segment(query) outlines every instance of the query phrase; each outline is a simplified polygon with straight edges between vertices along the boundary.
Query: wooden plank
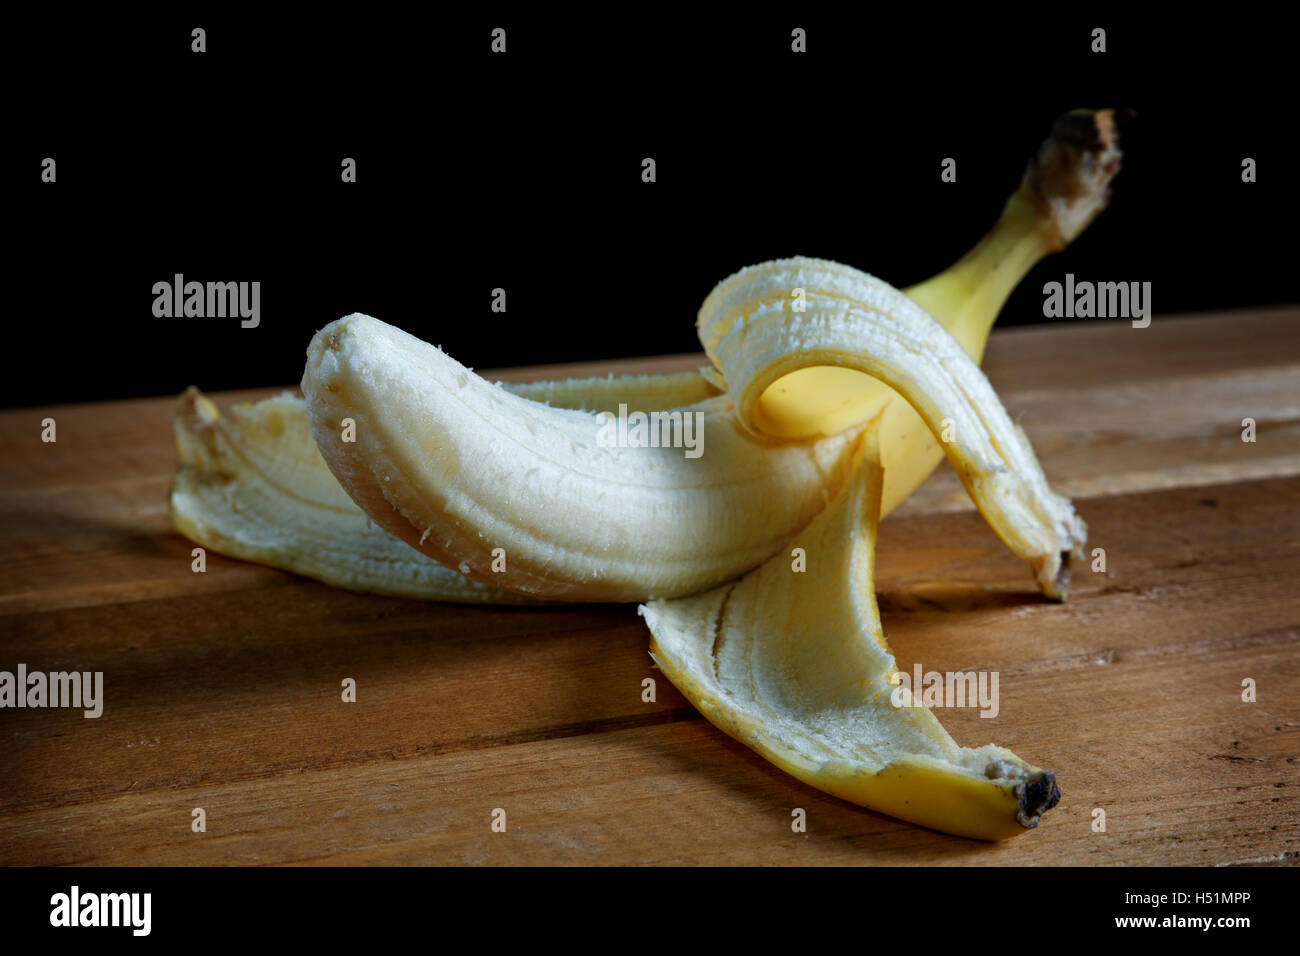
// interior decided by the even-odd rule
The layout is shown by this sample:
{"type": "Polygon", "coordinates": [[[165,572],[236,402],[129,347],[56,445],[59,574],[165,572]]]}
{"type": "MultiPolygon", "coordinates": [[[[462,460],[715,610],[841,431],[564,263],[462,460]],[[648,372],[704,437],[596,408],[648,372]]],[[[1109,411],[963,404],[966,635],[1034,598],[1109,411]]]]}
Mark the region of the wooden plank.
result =
{"type": "MultiPolygon", "coordinates": [[[[1109,572],[1078,569],[1069,604],[1042,602],[1023,568],[955,494],[943,467],[880,532],[878,583],[885,630],[902,668],[999,670],[1002,710],[991,720],[968,708],[939,713],[960,743],[998,742],[1060,773],[1065,799],[1038,831],[997,847],[956,840],[858,809],[798,783],[711,727],[661,678],[655,704],[641,702],[641,679],[653,675],[643,625],[631,607],[463,608],[349,594],[280,572],[211,555],[206,576],[189,572],[189,544],[171,529],[165,503],[172,466],[170,399],[3,411],[0,432],[11,452],[0,465],[0,666],[105,671],[107,705],[97,721],[66,711],[5,710],[0,746],[0,863],[394,862],[661,863],[1186,863],[1295,862],[1300,845],[1296,765],[1300,728],[1300,631],[1294,582],[1300,574],[1299,309],[1126,325],[1097,323],[996,333],[986,365],[1013,415],[1019,414],[1054,482],[1076,498],[1109,572]],[[39,443],[40,417],[58,418],[59,443],[39,443]],[[791,807],[809,811],[809,834],[789,833],[791,807]],[[339,703],[342,676],[359,680],[358,704],[339,703]],[[1257,444],[1240,442],[1240,416],[1260,422],[1257,444]],[[209,833],[191,834],[189,810],[208,809],[209,833]],[[510,831],[490,834],[488,813],[506,807],[510,831]],[[1241,678],[1259,681],[1259,703],[1240,702],[1241,678]],[[1092,808],[1107,810],[1108,833],[1090,831],[1092,808]]],[[[614,371],[604,364],[509,371],[510,380],[614,371]]],[[[700,365],[700,355],[621,363],[617,371],[672,370],[700,365]]],[[[256,399],[276,389],[219,397],[256,399]]]]}
{"type": "Polygon", "coordinates": [[[994,331],[982,366],[997,386],[1012,382],[1018,390],[1028,391],[1152,382],[1164,378],[1209,378],[1246,369],[1293,365],[1300,357],[1300,306],[1287,306],[1180,316],[1155,316],[1146,329],[1134,329],[1128,321],[1099,319],[1047,324],[994,331]]]}
{"type": "MultiPolygon", "coordinates": [[[[1079,671],[1072,693],[1032,719],[1038,747],[1056,756],[1068,798],[1037,831],[995,846],[951,838],[853,807],[800,784],[700,720],[452,753],[262,776],[247,781],[183,786],[106,798],[89,807],[63,806],[34,813],[6,814],[0,827],[3,862],[130,864],[362,863],[367,864],[962,864],[1199,864],[1295,858],[1300,850],[1300,806],[1293,773],[1281,775],[1300,734],[1294,721],[1282,722],[1280,704],[1205,706],[1197,695],[1221,683],[1222,673],[1242,666],[1262,674],[1294,658],[1295,632],[1286,641],[1263,642],[1248,656],[1233,650],[1130,661],[1079,671]],[[192,807],[204,807],[210,828],[202,835],[188,830],[192,807]],[[795,806],[807,811],[809,831],[794,835],[788,826],[795,806]],[[1107,810],[1107,833],[1091,832],[1094,807],[1107,810]],[[506,810],[507,833],[489,832],[494,809],[506,810]],[[1151,693],[1172,678],[1182,693],[1151,693]],[[1089,732],[1078,733],[1082,715],[1093,714],[1089,732]]],[[[1060,697],[1051,677],[1024,680],[1023,692],[1060,697]]],[[[1278,694],[1300,691],[1294,670],[1278,694]]]]}
{"type": "MultiPolygon", "coordinates": [[[[332,847],[306,836],[300,803],[322,798],[330,812],[364,830],[426,825],[423,808],[411,818],[373,795],[396,786],[444,793],[436,839],[422,830],[367,861],[454,862],[496,849],[476,819],[504,802],[544,834],[493,860],[596,862],[596,848],[608,840],[638,862],[785,860],[770,842],[796,804],[834,820],[826,862],[839,861],[847,843],[862,861],[902,861],[885,850],[931,846],[939,860],[950,840],[842,804],[803,786],[698,721],[666,683],[655,706],[640,703],[640,679],[650,672],[643,632],[626,608],[511,611],[445,608],[425,616],[416,603],[344,596],[311,582],[295,582],[260,606],[222,612],[179,598],[37,615],[9,647],[30,661],[57,647],[48,665],[106,669],[112,693],[104,717],[91,722],[69,713],[11,711],[7,755],[20,783],[0,815],[0,860],[44,859],[59,832],[77,861],[116,862],[216,859],[279,861],[318,858],[332,847]],[[173,816],[204,803],[239,811],[230,839],[199,845],[173,816]],[[361,701],[354,707],[337,703],[338,674],[360,675],[361,701]],[[697,845],[701,819],[730,827],[717,844],[697,845]],[[306,609],[343,599],[352,614],[311,615],[306,609]],[[611,790],[611,806],[594,806],[588,788],[611,790]],[[720,789],[738,802],[704,813],[720,789]],[[90,822],[129,818],[129,834],[90,822]],[[642,825],[646,815],[667,815],[663,827],[642,825]],[[158,635],[123,647],[123,634],[158,635]],[[730,828],[751,827],[749,843],[730,828]]],[[[1084,578],[1067,606],[1042,602],[976,515],[919,516],[894,523],[880,543],[884,626],[903,668],[917,660],[930,670],[993,668],[1002,673],[1002,712],[989,722],[970,710],[943,711],[944,724],[965,744],[998,741],[1061,773],[1068,799],[1041,832],[1016,840],[1019,863],[1058,829],[1070,839],[1051,848],[1055,858],[1145,862],[1195,862],[1205,852],[1217,863],[1296,848],[1297,644],[1293,580],[1300,571],[1300,478],[1216,487],[1214,508],[1199,505],[1200,489],[1097,499],[1087,515],[1110,548],[1115,575],[1084,578]],[[1086,826],[1096,805],[1125,823],[1120,838],[1102,845],[1086,826]],[[1241,677],[1260,680],[1260,703],[1240,703],[1241,677]],[[1179,517],[1196,507],[1209,516],[1193,536],[1179,517]],[[1220,811],[1233,827],[1200,825],[1220,811]],[[1162,850],[1153,832],[1178,833],[1162,850]],[[1241,533],[1248,527],[1270,528],[1271,538],[1241,533]]],[[[332,838],[354,847],[356,835],[332,823],[332,838]]]]}

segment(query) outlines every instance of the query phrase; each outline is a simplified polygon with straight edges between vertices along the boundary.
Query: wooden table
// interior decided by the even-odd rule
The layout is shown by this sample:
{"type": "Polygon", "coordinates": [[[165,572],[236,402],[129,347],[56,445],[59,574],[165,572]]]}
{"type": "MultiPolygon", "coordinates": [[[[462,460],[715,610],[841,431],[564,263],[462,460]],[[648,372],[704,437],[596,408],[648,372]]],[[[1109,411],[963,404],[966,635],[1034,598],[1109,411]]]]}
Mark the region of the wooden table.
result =
{"type": "MultiPolygon", "coordinates": [[[[1037,830],[1000,845],[945,836],[863,810],[803,785],[712,727],[651,667],[645,628],[632,606],[514,609],[467,608],[350,594],[278,571],[209,554],[206,574],[191,572],[190,544],[172,529],[165,502],[172,469],[171,398],[0,412],[5,457],[0,466],[0,669],[104,671],[106,708],[97,721],[70,710],[0,710],[0,863],[679,864],[881,863],[1148,864],[1297,863],[1300,844],[1300,308],[1158,319],[1145,331],[1107,320],[996,332],[984,365],[1011,413],[1027,430],[1055,488],[1075,499],[1109,570],[1077,573],[1070,603],[1056,606],[1037,597],[1030,576],[973,511],[946,464],[880,531],[878,587],[885,631],[903,670],[998,669],[1002,710],[990,721],[973,709],[939,712],[955,739],[971,747],[994,741],[1058,773],[1064,799],[1037,830]],[[57,444],[40,442],[41,420],[57,419],[57,444]],[[357,679],[358,702],[340,702],[342,678],[357,679]],[[642,678],[658,676],[657,701],[642,702],[642,678]],[[791,832],[794,807],[807,810],[807,833],[791,832]],[[1244,417],[1256,419],[1257,442],[1241,441],[1244,417]],[[506,833],[491,832],[493,809],[506,810],[506,833]],[[192,809],[206,810],[206,833],[192,832],[192,809]],[[1256,681],[1257,702],[1242,702],[1243,679],[1256,681]],[[1106,832],[1093,832],[1094,808],[1105,810],[1106,832]]],[[[703,363],[699,355],[506,372],[502,378],[677,369],[703,363]]],[[[220,404],[270,391],[215,396],[220,404]]]]}

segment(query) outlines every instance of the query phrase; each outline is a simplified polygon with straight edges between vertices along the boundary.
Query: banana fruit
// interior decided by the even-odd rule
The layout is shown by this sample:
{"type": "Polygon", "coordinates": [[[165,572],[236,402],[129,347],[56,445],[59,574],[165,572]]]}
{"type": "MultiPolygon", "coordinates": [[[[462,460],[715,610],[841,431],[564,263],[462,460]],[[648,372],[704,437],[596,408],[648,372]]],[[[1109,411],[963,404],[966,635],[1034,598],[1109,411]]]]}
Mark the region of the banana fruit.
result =
{"type": "Polygon", "coordinates": [[[1041,814],[1059,801],[1055,775],[1030,765],[1006,749],[990,745],[975,749],[959,748],[928,709],[911,704],[906,688],[899,692],[895,662],[882,635],[872,578],[882,481],[875,431],[866,431],[856,450],[854,474],[837,499],[791,542],[807,552],[808,570],[794,574],[788,554],[778,554],[740,579],[693,597],[650,602],[639,609],[652,634],[650,653],[663,672],[710,722],[802,781],[844,799],[928,827],[977,839],[1002,839],[1037,826],[1041,814]]]}
{"type": "MultiPolygon", "coordinates": [[[[175,423],[179,464],[170,501],[175,524],[190,540],[222,553],[291,570],[336,586],[432,600],[492,603],[515,603],[491,578],[484,587],[465,587],[464,575],[415,553],[409,555],[387,536],[374,533],[373,524],[340,488],[313,445],[302,400],[284,396],[227,411],[224,419],[205,398],[205,414],[196,414],[196,391],[182,396],[175,423]],[[267,479],[281,460],[296,462],[291,485],[267,479]]],[[[975,361],[980,358],[994,320],[1011,291],[1042,257],[1065,247],[1104,207],[1121,161],[1112,111],[1077,111],[1059,118],[990,232],[960,260],[933,278],[904,290],[909,298],[933,315],[975,361]]],[[[776,440],[798,439],[880,416],[877,429],[886,477],[882,514],[888,514],[928,475],[943,456],[940,443],[915,409],[885,384],[851,368],[820,367],[797,370],[764,391],[754,417],[761,433],[776,440]],[[809,385],[814,393],[840,390],[839,412],[825,401],[806,401],[809,385]]],[[[629,376],[501,386],[512,394],[561,407],[596,412],[627,406],[649,412],[683,406],[715,396],[727,386],[714,368],[699,373],[629,376]]]]}
{"type": "Polygon", "coordinates": [[[300,401],[287,395],[220,413],[194,389],[183,395],[175,429],[181,460],[171,499],[176,526],[198,543],[358,590],[464,602],[639,601],[657,664],[710,721],[798,778],[853,802],[947,832],[995,840],[1030,829],[1060,799],[1054,776],[1000,747],[960,748],[923,706],[896,706],[900,679],[881,631],[872,582],[876,524],[946,455],[979,509],[1008,548],[1028,562],[1043,593],[1066,598],[1069,558],[1080,554],[1087,530],[1067,500],[1051,491],[1025,435],[1010,419],[977,364],[1001,304],[1036,261],[1068,244],[1105,207],[1120,157],[1112,112],[1077,111],[1059,119],[990,234],[949,270],[904,292],[846,265],[808,258],[781,259],[741,270],[717,286],[698,312],[697,331],[713,367],[677,376],[635,376],[509,386],[487,382],[433,346],[368,316],[354,314],[325,327],[311,341],[300,401]],[[813,567],[802,575],[788,565],[791,546],[803,547],[813,567]],[[622,420],[627,406],[642,416],[636,428],[622,420]]]}

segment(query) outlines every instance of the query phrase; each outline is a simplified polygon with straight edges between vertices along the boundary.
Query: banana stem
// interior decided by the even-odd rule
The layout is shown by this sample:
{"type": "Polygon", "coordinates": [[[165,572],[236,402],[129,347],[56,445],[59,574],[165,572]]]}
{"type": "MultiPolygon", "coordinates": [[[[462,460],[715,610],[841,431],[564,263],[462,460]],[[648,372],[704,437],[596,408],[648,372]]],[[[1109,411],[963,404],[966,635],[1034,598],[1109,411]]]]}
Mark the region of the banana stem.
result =
{"type": "Polygon", "coordinates": [[[1110,182],[1121,167],[1114,110],[1079,110],[1061,116],[1025,172],[1020,185],[1007,202],[996,224],[973,248],[942,273],[904,291],[946,327],[976,361],[980,360],[992,325],[1013,290],[1043,257],[1063,249],[1105,208],[1110,196],[1110,182]]]}

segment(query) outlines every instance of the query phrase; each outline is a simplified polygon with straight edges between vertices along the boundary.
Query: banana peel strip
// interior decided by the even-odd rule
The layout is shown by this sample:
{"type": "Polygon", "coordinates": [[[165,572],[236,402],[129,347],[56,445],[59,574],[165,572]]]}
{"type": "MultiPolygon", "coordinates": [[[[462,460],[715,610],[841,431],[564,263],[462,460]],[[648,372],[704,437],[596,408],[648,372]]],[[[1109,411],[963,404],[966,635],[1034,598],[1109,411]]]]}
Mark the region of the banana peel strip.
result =
{"type": "Polygon", "coordinates": [[[740,579],[693,597],[650,602],[639,609],[652,634],[650,653],[664,674],[713,724],[802,781],[844,799],[931,828],[974,838],[1001,839],[1036,826],[1041,815],[1060,799],[1054,776],[997,746],[959,748],[928,709],[912,705],[907,689],[898,687],[895,662],[882,635],[873,584],[874,550],[883,482],[874,432],[867,430],[858,445],[853,476],[834,501],[791,543],[806,552],[808,567],[802,574],[792,571],[788,554],[778,554],[740,579]]]}
{"type": "Polygon", "coordinates": [[[527,597],[493,590],[429,559],[376,526],[345,493],[323,461],[311,435],[304,402],[289,393],[221,412],[193,387],[182,395],[174,427],[180,463],[172,484],[170,503],[174,524],[187,538],[217,553],[278,567],[349,590],[401,597],[469,603],[527,603],[527,597]]]}
{"type": "Polygon", "coordinates": [[[786,376],[804,369],[827,367],[857,370],[890,386],[914,407],[936,438],[981,513],[1010,550],[1031,564],[1042,592],[1061,601],[1067,596],[1070,556],[1081,558],[1087,529],[1067,499],[1052,492],[1025,434],[1011,419],[979,366],[948,331],[898,289],[857,269],[827,261],[798,257],[765,263],[739,272],[715,287],[700,310],[697,327],[706,352],[730,385],[737,417],[746,428],[761,434],[760,402],[765,393],[786,376]]]}

